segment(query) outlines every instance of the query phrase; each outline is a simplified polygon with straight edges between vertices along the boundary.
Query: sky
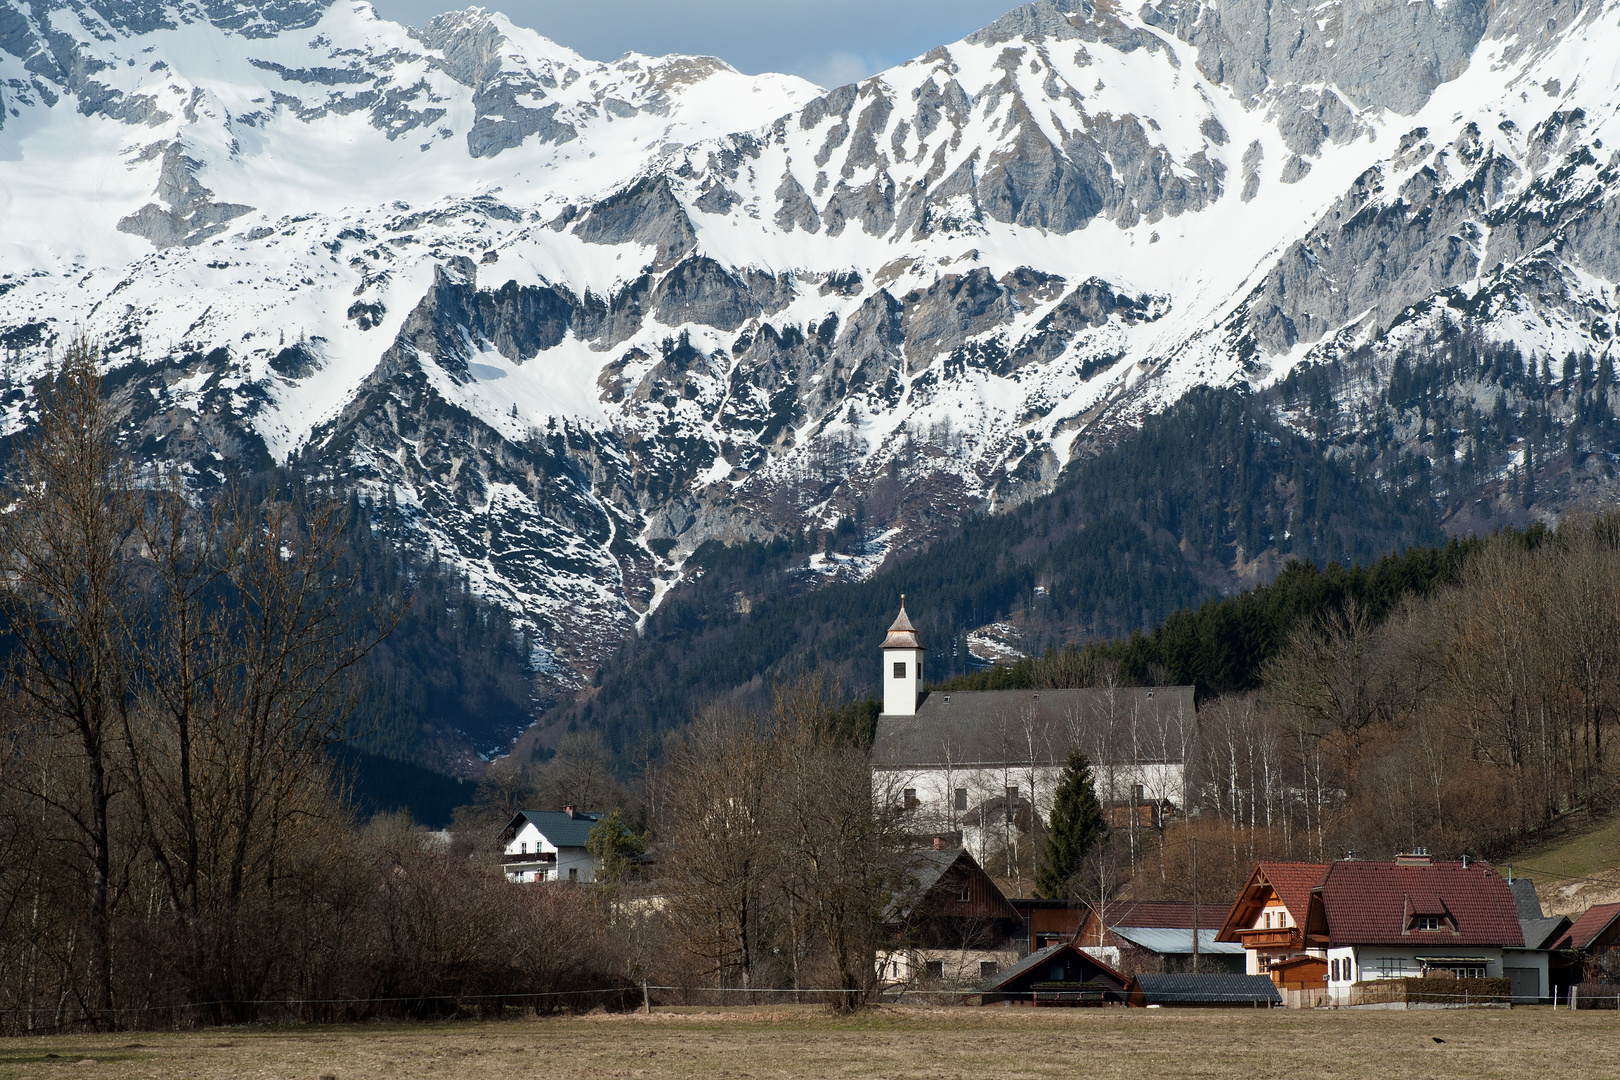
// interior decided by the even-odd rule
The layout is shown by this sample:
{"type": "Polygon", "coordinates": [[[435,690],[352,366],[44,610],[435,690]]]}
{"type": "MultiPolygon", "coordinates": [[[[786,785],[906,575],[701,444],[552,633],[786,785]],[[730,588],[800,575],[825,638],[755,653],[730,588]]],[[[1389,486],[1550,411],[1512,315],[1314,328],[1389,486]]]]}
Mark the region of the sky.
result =
{"type": "Polygon", "coordinates": [[[848,83],[961,38],[991,22],[1025,0],[465,0],[372,0],[374,8],[384,17],[419,27],[444,10],[476,5],[496,10],[593,60],[611,60],[629,50],[650,54],[682,53],[718,56],[747,74],[775,71],[798,75],[827,88],[848,83]]]}

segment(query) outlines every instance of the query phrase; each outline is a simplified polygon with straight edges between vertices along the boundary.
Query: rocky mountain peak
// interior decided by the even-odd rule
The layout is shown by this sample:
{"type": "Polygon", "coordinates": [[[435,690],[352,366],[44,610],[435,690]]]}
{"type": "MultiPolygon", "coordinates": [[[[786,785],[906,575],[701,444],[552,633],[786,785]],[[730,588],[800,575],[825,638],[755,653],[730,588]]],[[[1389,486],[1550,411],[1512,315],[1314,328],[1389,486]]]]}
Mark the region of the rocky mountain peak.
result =
{"type": "Polygon", "coordinates": [[[714,58],[626,56],[599,64],[488,11],[449,12],[417,31],[380,20],[369,7],[0,3],[0,337],[8,352],[5,423],[28,423],[26,379],[75,325],[103,340],[128,396],[132,444],[215,483],[229,461],[304,460],[393,506],[399,532],[439,551],[534,628],[539,663],[562,685],[578,681],[678,583],[698,546],[864,522],[866,547],[815,563],[818,576],[867,574],[901,542],[923,542],[970,508],[1005,508],[1048,490],[1067,467],[1199,384],[1266,385],[1312,362],[1393,354],[1411,342],[1464,333],[1544,358],[1610,349],[1620,269],[1614,190],[1616,4],[1352,1],[1303,8],[1166,0],[1144,6],[1036,0],[977,33],[853,85],[824,89],[781,75],[745,76],[714,58]]]}

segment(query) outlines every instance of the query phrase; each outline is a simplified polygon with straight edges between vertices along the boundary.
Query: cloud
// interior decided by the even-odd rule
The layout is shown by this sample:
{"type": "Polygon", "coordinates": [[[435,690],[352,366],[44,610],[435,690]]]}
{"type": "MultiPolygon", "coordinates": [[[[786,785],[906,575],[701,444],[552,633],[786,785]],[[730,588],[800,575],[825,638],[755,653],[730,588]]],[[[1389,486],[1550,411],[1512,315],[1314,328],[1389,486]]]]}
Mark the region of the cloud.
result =
{"type": "MultiPolygon", "coordinates": [[[[1021,0],[476,0],[592,59],[611,60],[627,51],[716,55],[747,73],[778,71],[800,75],[822,85],[838,85],[922,54],[935,46],[954,41],[994,20],[1021,0]]],[[[420,26],[452,5],[443,0],[372,0],[380,16],[420,26]]]]}
{"type": "Polygon", "coordinates": [[[799,62],[792,73],[798,75],[825,88],[831,88],[862,80],[874,72],[875,66],[855,53],[839,51],[831,53],[817,60],[799,62]]]}

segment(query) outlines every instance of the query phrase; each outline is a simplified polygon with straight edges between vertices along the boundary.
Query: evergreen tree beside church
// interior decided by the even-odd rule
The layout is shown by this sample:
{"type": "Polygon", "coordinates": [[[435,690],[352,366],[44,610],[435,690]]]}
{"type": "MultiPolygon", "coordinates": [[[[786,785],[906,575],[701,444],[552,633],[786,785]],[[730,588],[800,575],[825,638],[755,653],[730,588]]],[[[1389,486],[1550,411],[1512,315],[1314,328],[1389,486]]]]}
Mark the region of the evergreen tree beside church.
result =
{"type": "Polygon", "coordinates": [[[1037,896],[1048,899],[1066,899],[1069,895],[1071,881],[1080,870],[1085,858],[1107,833],[1107,826],[1095,792],[1090,763],[1082,752],[1077,749],[1071,751],[1056,790],[1049,828],[1044,845],[1036,883],[1037,896]]]}

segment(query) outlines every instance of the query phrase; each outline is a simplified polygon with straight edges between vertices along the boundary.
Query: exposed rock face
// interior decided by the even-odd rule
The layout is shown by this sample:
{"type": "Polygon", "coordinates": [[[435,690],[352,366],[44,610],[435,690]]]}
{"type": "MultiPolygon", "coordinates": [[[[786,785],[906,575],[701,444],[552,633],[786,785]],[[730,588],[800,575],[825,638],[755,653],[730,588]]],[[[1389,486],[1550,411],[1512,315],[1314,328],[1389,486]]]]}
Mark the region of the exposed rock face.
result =
{"type": "Polygon", "coordinates": [[[197,181],[196,174],[202,167],[201,163],[185,154],[182,144],[176,141],[164,149],[156,194],[164,205],[150,203],[118,222],[119,231],[144,237],[160,248],[178,245],[194,246],[226,230],[230,222],[252,211],[252,206],[213,202],[213,192],[197,181]]]}
{"type": "Polygon", "coordinates": [[[6,347],[6,430],[29,422],[27,380],[74,324],[104,340],[140,456],[185,462],[202,483],[218,482],[226,462],[308,459],[395,508],[399,526],[528,618],[551,678],[576,686],[678,576],[698,545],[829,527],[858,508],[882,538],[859,566],[930,535],[968,508],[1009,506],[1051,487],[1067,463],[1196,384],[1277,379],[1297,365],[1462,331],[1544,356],[1611,348],[1620,260],[1613,52],[1620,46],[1620,10],[1562,0],[1349,0],[1306,8],[1161,0],[1133,11],[1113,3],[1035,0],[974,35],[854,85],[823,90],[783,76],[743,76],[711,58],[632,56],[596,64],[484,11],[453,12],[413,32],[353,5],[0,1],[0,340],[6,347]],[[35,159],[45,131],[60,146],[89,131],[83,169],[35,159]],[[167,43],[202,32],[235,74],[221,82],[213,60],[167,43]]]}

